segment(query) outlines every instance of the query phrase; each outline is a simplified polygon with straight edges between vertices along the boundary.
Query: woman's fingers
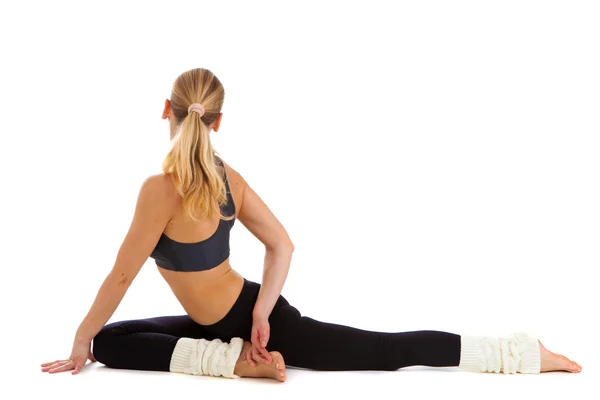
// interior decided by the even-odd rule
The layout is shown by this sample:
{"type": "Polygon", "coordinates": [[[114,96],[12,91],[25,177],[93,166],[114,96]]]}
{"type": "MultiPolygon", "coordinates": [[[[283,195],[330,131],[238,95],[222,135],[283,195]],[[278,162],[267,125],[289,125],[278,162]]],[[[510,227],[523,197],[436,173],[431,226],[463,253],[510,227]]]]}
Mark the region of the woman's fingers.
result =
{"type": "Polygon", "coordinates": [[[252,349],[253,345],[249,346],[247,351],[246,352],[244,357],[251,366],[256,366],[256,365],[252,358],[252,349]]]}
{"type": "Polygon", "coordinates": [[[252,348],[252,359],[257,363],[263,363],[263,361],[261,358],[260,352],[258,350],[254,345],[252,348]]]}
{"type": "Polygon", "coordinates": [[[262,330],[259,335],[260,337],[260,341],[263,348],[266,348],[267,343],[269,339],[269,330],[267,329],[262,330]]]}
{"type": "Polygon", "coordinates": [[[41,364],[41,367],[46,367],[52,365],[61,361],[64,361],[62,360],[56,360],[52,362],[49,362],[41,364]]]}
{"type": "Polygon", "coordinates": [[[257,346],[259,341],[259,335],[258,331],[259,330],[253,329],[251,340],[251,345],[248,350],[249,358],[253,363],[252,365],[255,366],[257,365],[255,364],[261,362],[260,355],[257,350],[257,346]]]}
{"type": "Polygon", "coordinates": [[[261,356],[260,358],[260,353],[255,350],[257,349],[254,349],[252,355],[253,356],[251,356],[255,366],[256,366],[261,363],[262,363],[261,356]]]}
{"type": "Polygon", "coordinates": [[[257,345],[258,349],[263,357],[265,358],[265,362],[267,363],[271,363],[272,359],[269,353],[266,348],[266,347],[268,340],[268,329],[267,331],[261,332],[259,336],[259,342],[257,345]]]}
{"type": "Polygon", "coordinates": [[[266,349],[266,348],[261,347],[259,348],[258,348],[260,356],[264,359],[264,363],[271,363],[272,361],[272,359],[269,353],[266,349]]]}
{"type": "Polygon", "coordinates": [[[256,366],[256,364],[253,359],[253,347],[255,347],[251,344],[247,349],[245,353],[245,358],[248,363],[252,366],[256,366]]]}
{"type": "Polygon", "coordinates": [[[262,353],[261,354],[261,349],[255,346],[253,346],[253,359],[257,362],[267,364],[271,363],[270,362],[268,358],[264,357],[262,353]]]}
{"type": "Polygon", "coordinates": [[[258,349],[260,346],[259,339],[257,335],[257,337],[251,339],[252,347],[251,345],[252,357],[257,361],[261,360],[260,359],[260,353],[258,349]],[[256,357],[258,356],[259,358],[256,357]]]}
{"type": "Polygon", "coordinates": [[[63,360],[59,360],[42,364],[42,372],[56,373],[74,369],[73,374],[77,374],[85,365],[88,359],[95,363],[96,360],[91,350],[91,343],[75,340],[72,351],[69,359],[63,360]]]}
{"type": "Polygon", "coordinates": [[[49,373],[54,373],[61,372],[72,369],[73,369],[74,362],[70,361],[67,363],[62,365],[55,368],[49,370],[49,373]]]}
{"type": "Polygon", "coordinates": [[[82,361],[84,362],[77,362],[75,365],[75,367],[72,373],[74,375],[80,372],[81,368],[85,365],[85,361],[87,360],[82,361]]]}
{"type": "Polygon", "coordinates": [[[252,365],[256,365],[252,362],[259,363],[263,363],[268,364],[272,362],[272,359],[269,353],[266,349],[266,344],[268,340],[269,332],[268,328],[253,326],[251,337],[251,341],[252,345],[248,350],[248,362],[252,365]]]}
{"type": "Polygon", "coordinates": [[[261,320],[254,322],[257,328],[258,334],[257,341],[253,342],[260,352],[265,359],[267,363],[271,363],[272,359],[269,353],[266,348],[269,339],[270,333],[270,326],[267,320],[261,320]]]}
{"type": "Polygon", "coordinates": [[[55,368],[57,368],[66,364],[70,362],[70,360],[58,360],[52,364],[51,363],[47,363],[45,364],[50,364],[43,367],[42,368],[42,372],[47,372],[55,368]]]}

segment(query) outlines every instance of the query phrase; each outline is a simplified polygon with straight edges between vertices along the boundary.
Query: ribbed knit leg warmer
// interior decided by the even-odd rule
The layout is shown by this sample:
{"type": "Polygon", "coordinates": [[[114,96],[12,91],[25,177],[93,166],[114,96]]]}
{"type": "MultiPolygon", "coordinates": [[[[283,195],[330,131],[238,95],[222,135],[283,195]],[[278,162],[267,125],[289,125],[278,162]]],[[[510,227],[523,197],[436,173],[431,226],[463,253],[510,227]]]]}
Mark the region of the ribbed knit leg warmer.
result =
{"type": "Polygon", "coordinates": [[[459,368],[470,371],[477,372],[491,372],[508,374],[521,373],[536,374],[540,373],[541,362],[540,357],[540,347],[537,339],[523,332],[519,332],[506,337],[466,336],[461,336],[461,350],[459,368]]]}
{"type": "Polygon", "coordinates": [[[181,337],[177,342],[170,361],[170,371],[195,375],[199,375],[222,376],[228,378],[239,378],[234,372],[235,365],[240,355],[244,342],[240,337],[232,338],[229,343],[224,343],[219,339],[215,339],[211,341],[204,339],[196,339],[181,337]]]}

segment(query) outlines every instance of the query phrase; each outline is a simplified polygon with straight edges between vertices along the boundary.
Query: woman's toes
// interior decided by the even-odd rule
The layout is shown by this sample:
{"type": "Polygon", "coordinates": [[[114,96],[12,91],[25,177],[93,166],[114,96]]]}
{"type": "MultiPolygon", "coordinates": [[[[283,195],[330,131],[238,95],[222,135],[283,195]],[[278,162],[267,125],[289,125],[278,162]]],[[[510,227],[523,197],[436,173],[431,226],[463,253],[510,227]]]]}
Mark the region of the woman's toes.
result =
{"type": "Polygon", "coordinates": [[[567,371],[570,372],[578,372],[579,370],[578,364],[564,356],[565,355],[558,355],[560,358],[562,362],[562,369],[567,371]]]}
{"type": "Polygon", "coordinates": [[[581,371],[581,367],[577,362],[573,361],[572,362],[572,368],[573,372],[579,372],[581,371]]]}
{"type": "Polygon", "coordinates": [[[285,375],[286,368],[285,367],[285,363],[282,355],[278,352],[271,352],[272,357],[273,356],[274,360],[276,363],[276,368],[278,372],[279,376],[278,379],[281,381],[285,381],[286,376],[285,375]]]}
{"type": "Polygon", "coordinates": [[[579,372],[579,368],[576,363],[572,363],[572,365],[570,371],[573,372],[579,372]]]}

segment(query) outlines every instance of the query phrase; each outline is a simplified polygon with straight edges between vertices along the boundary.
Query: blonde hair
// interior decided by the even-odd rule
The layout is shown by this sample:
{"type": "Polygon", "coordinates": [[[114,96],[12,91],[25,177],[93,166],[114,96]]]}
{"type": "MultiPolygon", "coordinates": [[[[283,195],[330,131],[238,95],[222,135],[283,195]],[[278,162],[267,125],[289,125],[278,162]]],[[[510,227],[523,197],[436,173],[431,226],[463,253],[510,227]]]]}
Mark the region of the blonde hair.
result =
{"type": "Polygon", "coordinates": [[[222,160],[211,144],[209,134],[209,127],[217,118],[220,114],[224,99],[224,89],[220,81],[211,71],[201,68],[197,68],[185,72],[179,75],[173,84],[170,101],[172,111],[178,127],[173,141],[173,145],[163,162],[162,168],[164,174],[170,174],[177,191],[182,197],[183,212],[197,222],[199,216],[209,218],[218,214],[220,219],[229,220],[233,219],[235,215],[227,216],[221,214],[220,206],[227,203],[226,187],[224,182],[225,170],[224,164],[218,164],[217,159],[222,160]],[[188,113],[188,107],[194,103],[201,103],[206,111],[201,117],[197,112],[192,111],[188,113]]]}

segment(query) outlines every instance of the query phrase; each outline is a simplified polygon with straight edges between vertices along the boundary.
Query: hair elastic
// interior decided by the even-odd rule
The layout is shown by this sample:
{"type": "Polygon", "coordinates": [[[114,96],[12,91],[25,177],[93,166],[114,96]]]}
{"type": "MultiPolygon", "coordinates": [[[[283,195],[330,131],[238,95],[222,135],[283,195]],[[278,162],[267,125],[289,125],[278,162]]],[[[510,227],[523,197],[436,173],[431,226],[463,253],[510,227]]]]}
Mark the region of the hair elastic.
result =
{"type": "Polygon", "coordinates": [[[205,110],[202,104],[198,103],[192,103],[188,108],[188,114],[193,111],[197,112],[201,118],[204,115],[205,111],[205,110]]]}

